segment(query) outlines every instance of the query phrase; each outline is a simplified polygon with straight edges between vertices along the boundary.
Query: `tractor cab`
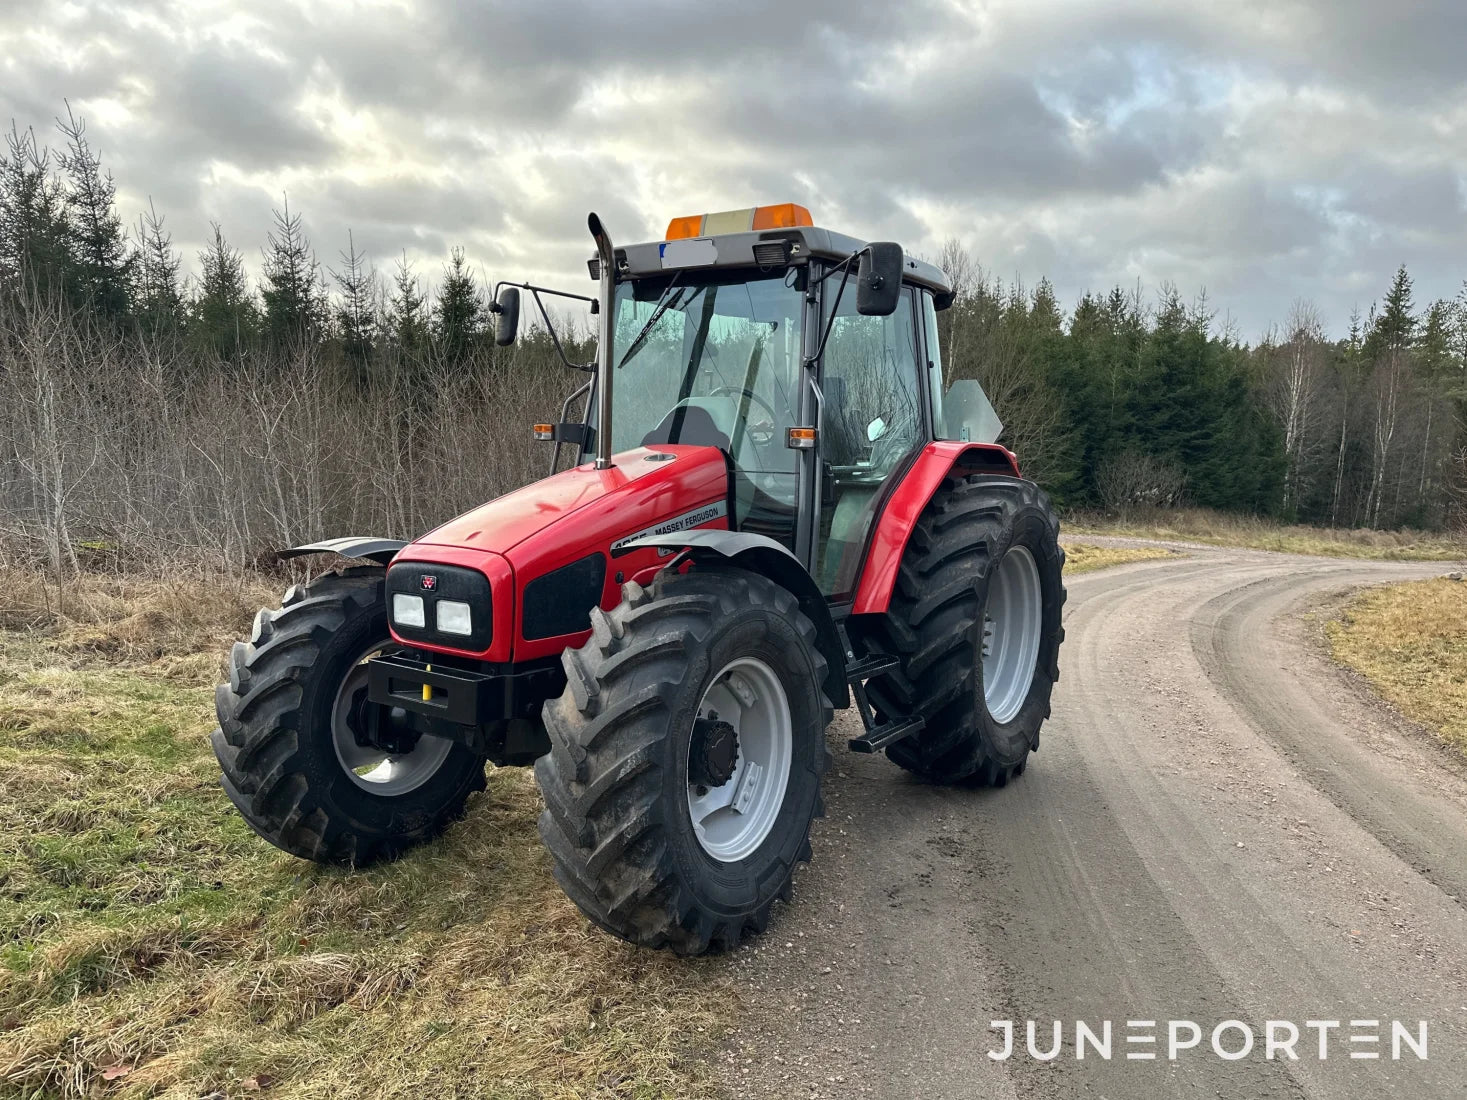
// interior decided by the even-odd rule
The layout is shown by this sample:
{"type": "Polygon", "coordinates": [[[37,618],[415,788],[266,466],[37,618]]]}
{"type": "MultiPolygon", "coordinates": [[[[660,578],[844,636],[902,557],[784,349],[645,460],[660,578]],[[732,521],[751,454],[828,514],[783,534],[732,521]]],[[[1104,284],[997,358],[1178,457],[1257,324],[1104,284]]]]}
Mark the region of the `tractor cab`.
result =
{"type": "MultiPolygon", "coordinates": [[[[881,501],[925,444],[944,438],[992,444],[1002,427],[976,382],[961,381],[946,401],[935,313],[951,304],[951,289],[939,268],[906,256],[897,244],[868,243],[814,226],[808,210],[796,203],[674,218],[663,240],[613,248],[600,371],[587,399],[584,425],[551,425],[550,438],[578,440],[585,460],[670,444],[716,447],[728,457],[731,482],[729,526],[772,538],[797,557],[834,603],[851,599],[881,501]]],[[[594,278],[604,275],[600,256],[590,261],[594,278]]]]}

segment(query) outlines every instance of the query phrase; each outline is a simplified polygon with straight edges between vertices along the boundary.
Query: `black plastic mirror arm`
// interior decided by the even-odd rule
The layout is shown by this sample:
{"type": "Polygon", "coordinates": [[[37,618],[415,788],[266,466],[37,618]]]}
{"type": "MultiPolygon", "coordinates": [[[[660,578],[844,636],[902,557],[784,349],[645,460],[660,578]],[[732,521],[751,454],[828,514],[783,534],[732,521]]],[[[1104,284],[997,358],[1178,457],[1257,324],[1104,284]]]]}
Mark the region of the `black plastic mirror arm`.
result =
{"type": "Polygon", "coordinates": [[[494,313],[500,312],[497,302],[500,290],[507,285],[528,291],[534,299],[560,360],[567,368],[585,371],[594,370],[594,365],[589,367],[585,364],[572,363],[566,355],[553,323],[540,296],[543,293],[590,303],[594,306],[598,303],[596,299],[586,296],[525,283],[513,283],[502,281],[495,285],[494,298],[488,305],[489,312],[494,313]]]}
{"type": "Polygon", "coordinates": [[[825,281],[834,276],[836,270],[842,270],[842,277],[824,329],[815,352],[805,363],[808,368],[821,358],[830,335],[843,293],[849,279],[851,264],[855,262],[865,249],[860,249],[853,253],[843,261],[839,268],[830,270],[821,280],[822,286],[825,281]]]}
{"type": "Polygon", "coordinates": [[[550,335],[555,349],[563,364],[568,368],[575,369],[576,365],[571,363],[566,355],[553,323],[543,303],[538,289],[531,287],[530,291],[550,335]]]}

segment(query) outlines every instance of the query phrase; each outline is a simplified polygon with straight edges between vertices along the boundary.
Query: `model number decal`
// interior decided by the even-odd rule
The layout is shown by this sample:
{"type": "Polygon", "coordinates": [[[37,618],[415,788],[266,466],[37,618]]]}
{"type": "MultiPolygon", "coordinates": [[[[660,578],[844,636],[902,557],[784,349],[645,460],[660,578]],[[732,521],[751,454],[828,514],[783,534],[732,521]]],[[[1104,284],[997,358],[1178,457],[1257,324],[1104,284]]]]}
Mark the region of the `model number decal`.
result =
{"type": "Polygon", "coordinates": [[[727,515],[727,506],[725,501],[718,502],[701,507],[624,537],[612,543],[610,549],[614,554],[630,543],[643,538],[676,533],[697,527],[727,515]]]}

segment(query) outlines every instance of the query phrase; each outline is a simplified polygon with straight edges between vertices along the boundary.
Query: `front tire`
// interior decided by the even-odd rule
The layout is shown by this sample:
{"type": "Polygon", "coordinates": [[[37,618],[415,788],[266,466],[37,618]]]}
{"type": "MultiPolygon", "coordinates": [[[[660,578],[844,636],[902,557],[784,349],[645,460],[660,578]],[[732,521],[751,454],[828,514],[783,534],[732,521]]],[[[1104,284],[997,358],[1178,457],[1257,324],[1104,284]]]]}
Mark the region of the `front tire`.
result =
{"type": "Polygon", "coordinates": [[[222,787],[254,831],[281,850],[317,862],[363,865],[432,838],[462,814],[468,795],[485,787],[484,761],[464,745],[423,735],[408,753],[392,756],[357,743],[353,732],[366,692],[364,659],[394,646],[388,627],[382,568],[357,566],[288,590],[279,610],[259,612],[250,642],[235,644],[229,661],[229,681],[216,688],[217,728],[210,739],[222,769],[222,787]]]}
{"type": "Polygon", "coordinates": [[[789,899],[794,865],[810,858],[809,828],[822,809],[819,786],[829,761],[823,735],[833,711],[822,690],[827,666],[817,647],[815,628],[789,592],[764,577],[734,568],[695,566],[688,574],[660,573],[650,590],[630,582],[617,609],[592,612],[593,637],[581,648],[564,653],[567,690],[543,709],[552,750],[535,764],[546,805],[539,826],[564,892],[599,926],[631,942],[687,955],[733,948],[744,936],[765,931],[775,899],[789,899]]]}
{"type": "Polygon", "coordinates": [[[934,783],[972,782],[999,787],[1024,770],[1030,752],[1038,749],[1041,725],[1049,715],[1052,687],[1059,677],[1058,654],[1064,633],[1060,618],[1066,595],[1062,580],[1064,553],[1058,542],[1058,523],[1046,494],[1030,481],[1007,476],[972,475],[947,478],[922,514],[906,548],[886,616],[869,618],[863,634],[870,648],[901,657],[900,668],[868,682],[869,697],[882,718],[918,714],[926,721],[922,732],[888,747],[890,760],[934,783]]]}

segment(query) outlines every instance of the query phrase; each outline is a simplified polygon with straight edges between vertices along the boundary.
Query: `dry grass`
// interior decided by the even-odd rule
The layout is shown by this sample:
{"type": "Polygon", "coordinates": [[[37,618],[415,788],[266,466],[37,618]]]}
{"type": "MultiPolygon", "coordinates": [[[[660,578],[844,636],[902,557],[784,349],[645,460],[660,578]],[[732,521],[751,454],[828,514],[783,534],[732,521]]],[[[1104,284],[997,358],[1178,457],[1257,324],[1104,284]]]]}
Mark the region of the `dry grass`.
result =
{"type": "Polygon", "coordinates": [[[1113,566],[1139,561],[1176,557],[1178,553],[1164,548],[1148,547],[1105,546],[1090,544],[1066,542],[1064,546],[1066,557],[1064,571],[1066,575],[1081,574],[1113,566]]]}
{"type": "Polygon", "coordinates": [[[1283,525],[1254,517],[1221,513],[1203,509],[1180,509],[1118,517],[1083,514],[1065,518],[1064,529],[1069,534],[1094,534],[1197,542],[1214,545],[1253,548],[1284,552],[1339,557],[1394,560],[1458,560],[1467,558],[1467,541],[1442,534],[1409,530],[1393,531],[1321,528],[1298,525],[1283,525]]]}
{"type": "Polygon", "coordinates": [[[164,579],[85,573],[58,586],[32,570],[0,569],[0,629],[41,636],[60,652],[133,662],[152,662],[166,657],[219,651],[246,631],[258,607],[278,600],[280,583],[255,574],[233,579],[181,570],[178,578],[164,579]]]}
{"type": "Polygon", "coordinates": [[[676,1097],[713,1093],[696,1050],[721,1036],[736,1000],[722,963],[682,961],[630,948],[590,928],[555,885],[533,825],[540,799],[526,771],[499,770],[443,840],[389,865],[355,873],[321,869],[280,854],[250,833],[221,792],[207,739],[222,642],[244,628],[261,594],[256,585],[224,590],[199,582],[179,591],[150,582],[86,579],[59,613],[11,575],[7,614],[33,629],[0,633],[0,1096],[305,1096],[676,1097]]]}
{"type": "Polygon", "coordinates": [[[1467,754],[1467,583],[1441,578],[1365,590],[1352,599],[1340,618],[1325,625],[1334,658],[1362,674],[1380,694],[1408,716],[1436,730],[1449,745],[1467,754]]]}

